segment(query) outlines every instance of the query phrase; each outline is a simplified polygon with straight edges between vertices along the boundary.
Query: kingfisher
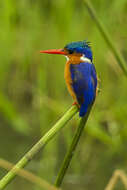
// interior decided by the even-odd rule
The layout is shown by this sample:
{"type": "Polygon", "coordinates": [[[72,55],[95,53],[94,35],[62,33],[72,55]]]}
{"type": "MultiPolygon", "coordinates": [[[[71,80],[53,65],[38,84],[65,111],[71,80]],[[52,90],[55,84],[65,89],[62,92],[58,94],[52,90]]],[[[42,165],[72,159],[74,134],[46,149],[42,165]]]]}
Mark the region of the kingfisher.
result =
{"type": "Polygon", "coordinates": [[[77,104],[79,108],[79,116],[82,117],[87,113],[88,109],[94,102],[97,92],[97,76],[95,67],[93,63],[93,57],[91,48],[90,43],[85,40],[83,41],[73,42],[68,44],[62,49],[55,49],[40,51],[40,53],[57,54],[64,55],[67,59],[67,61],[65,67],[64,76],[68,90],[70,94],[74,100],[73,104],[77,104]]]}

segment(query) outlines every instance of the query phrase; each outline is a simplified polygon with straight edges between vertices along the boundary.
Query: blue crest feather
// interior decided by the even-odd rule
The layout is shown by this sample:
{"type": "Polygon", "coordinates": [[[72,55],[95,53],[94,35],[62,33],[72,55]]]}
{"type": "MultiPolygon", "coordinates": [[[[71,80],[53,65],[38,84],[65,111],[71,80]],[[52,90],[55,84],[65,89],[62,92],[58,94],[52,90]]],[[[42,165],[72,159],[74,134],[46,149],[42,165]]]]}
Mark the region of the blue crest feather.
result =
{"type": "Polygon", "coordinates": [[[85,40],[83,41],[73,42],[69,44],[64,47],[66,49],[70,52],[73,53],[73,52],[78,53],[84,54],[85,56],[86,57],[92,61],[92,51],[90,46],[90,42],[89,42],[85,40]]]}

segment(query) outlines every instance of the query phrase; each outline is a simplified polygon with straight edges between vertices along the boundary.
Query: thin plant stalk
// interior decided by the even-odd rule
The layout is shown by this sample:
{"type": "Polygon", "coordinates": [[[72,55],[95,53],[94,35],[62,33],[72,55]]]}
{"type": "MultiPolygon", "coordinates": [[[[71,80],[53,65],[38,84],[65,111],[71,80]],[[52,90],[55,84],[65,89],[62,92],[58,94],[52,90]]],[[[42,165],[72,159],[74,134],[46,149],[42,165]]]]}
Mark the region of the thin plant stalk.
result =
{"type": "Polygon", "coordinates": [[[81,117],[79,125],[78,127],[73,138],[70,146],[65,156],[64,160],[60,169],[56,178],[55,185],[56,187],[60,187],[63,181],[63,179],[66,173],[71,161],[74,154],[79,141],[82,133],[83,133],[84,128],[88,118],[92,106],[91,106],[88,111],[86,115],[82,118],[81,117]]]}
{"type": "Polygon", "coordinates": [[[31,160],[42,148],[43,147],[58,133],[73,116],[77,113],[78,109],[76,105],[74,106],[72,106],[63,116],[47,133],[31,148],[11,170],[0,180],[0,190],[4,189],[7,185],[16,175],[19,170],[20,169],[24,168],[31,160]]]}
{"type": "Polygon", "coordinates": [[[85,5],[87,8],[90,14],[94,20],[97,26],[105,40],[115,56],[117,61],[118,61],[118,63],[121,68],[125,74],[126,76],[127,74],[127,65],[121,53],[120,52],[115,46],[111,37],[101,21],[98,16],[94,8],[90,2],[89,0],[84,0],[85,5]]]}
{"type": "MultiPolygon", "coordinates": [[[[23,169],[19,169],[18,173],[16,174],[19,175],[21,177],[22,177],[27,180],[34,184],[35,184],[40,187],[46,190],[57,190],[59,189],[54,186],[48,183],[48,182],[41,178],[28,171],[23,169]]],[[[11,170],[14,166],[15,165],[1,158],[0,159],[0,167],[1,167],[7,170],[11,170]]]]}
{"type": "Polygon", "coordinates": [[[113,190],[115,186],[119,179],[121,179],[121,180],[125,187],[126,190],[127,188],[127,177],[126,173],[122,170],[116,169],[118,170],[115,170],[111,178],[110,179],[108,184],[107,184],[105,189],[103,190],[113,190]]]}

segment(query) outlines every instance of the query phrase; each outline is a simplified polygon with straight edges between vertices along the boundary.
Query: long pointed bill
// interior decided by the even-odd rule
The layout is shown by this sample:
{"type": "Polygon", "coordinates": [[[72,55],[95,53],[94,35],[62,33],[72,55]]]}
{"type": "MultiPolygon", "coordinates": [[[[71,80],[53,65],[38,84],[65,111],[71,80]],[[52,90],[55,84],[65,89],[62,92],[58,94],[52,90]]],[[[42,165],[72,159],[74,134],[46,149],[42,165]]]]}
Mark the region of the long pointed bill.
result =
{"type": "Polygon", "coordinates": [[[40,53],[54,54],[58,54],[65,55],[68,53],[64,51],[66,50],[62,49],[50,49],[52,50],[48,50],[40,51],[40,53]]]}

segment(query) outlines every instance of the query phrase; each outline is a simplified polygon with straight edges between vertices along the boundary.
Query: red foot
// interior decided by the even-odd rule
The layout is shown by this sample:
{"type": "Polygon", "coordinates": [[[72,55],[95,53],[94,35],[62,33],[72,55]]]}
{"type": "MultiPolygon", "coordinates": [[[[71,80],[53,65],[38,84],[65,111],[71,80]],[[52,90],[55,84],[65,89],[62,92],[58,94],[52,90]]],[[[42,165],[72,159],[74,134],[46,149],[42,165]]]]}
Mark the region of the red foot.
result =
{"type": "Polygon", "coordinates": [[[80,108],[79,104],[76,102],[75,102],[71,105],[75,105],[79,108],[80,108]]]}

